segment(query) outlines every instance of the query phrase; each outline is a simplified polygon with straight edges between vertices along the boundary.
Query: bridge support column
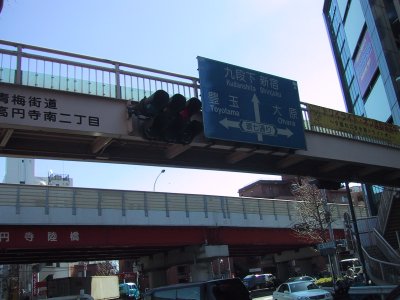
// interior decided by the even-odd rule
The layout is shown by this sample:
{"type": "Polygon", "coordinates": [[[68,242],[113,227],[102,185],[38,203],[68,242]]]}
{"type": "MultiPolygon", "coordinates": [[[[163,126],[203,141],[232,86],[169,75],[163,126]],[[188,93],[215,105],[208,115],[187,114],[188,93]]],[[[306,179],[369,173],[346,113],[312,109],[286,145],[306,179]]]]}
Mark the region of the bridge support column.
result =
{"type": "Polygon", "coordinates": [[[195,263],[190,266],[191,276],[191,281],[193,282],[210,280],[214,278],[212,278],[211,266],[210,262],[202,262],[200,263],[195,263]]]}
{"type": "Polygon", "coordinates": [[[140,265],[142,265],[142,271],[148,273],[150,277],[150,286],[154,288],[155,287],[167,284],[166,270],[172,266],[183,265],[190,265],[192,281],[200,281],[212,279],[211,265],[211,261],[216,258],[227,257],[229,256],[229,252],[228,245],[204,245],[200,246],[190,246],[173,250],[166,252],[158,253],[154,254],[150,257],[140,257],[140,265]]]}
{"type": "Polygon", "coordinates": [[[154,270],[150,272],[149,273],[149,282],[150,288],[153,288],[161,286],[167,285],[167,274],[166,270],[154,270]]]}

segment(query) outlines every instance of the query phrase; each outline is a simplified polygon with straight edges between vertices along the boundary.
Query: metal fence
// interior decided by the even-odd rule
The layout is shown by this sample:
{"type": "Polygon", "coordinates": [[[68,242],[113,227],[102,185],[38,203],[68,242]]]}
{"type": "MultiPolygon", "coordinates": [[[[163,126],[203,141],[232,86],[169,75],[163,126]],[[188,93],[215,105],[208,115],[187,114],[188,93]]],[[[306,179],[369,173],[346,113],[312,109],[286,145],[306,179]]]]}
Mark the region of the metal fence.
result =
{"type": "Polygon", "coordinates": [[[199,96],[199,87],[197,78],[138,66],[114,61],[33,46],[4,41],[0,40],[0,82],[10,83],[93,95],[104,97],[138,101],[161,88],[171,94],[179,93],[188,98],[199,96]]]}
{"type": "MultiPolygon", "coordinates": [[[[232,214],[240,215],[245,219],[256,216],[261,220],[274,215],[276,220],[279,216],[287,216],[294,222],[298,216],[296,205],[297,201],[291,200],[282,200],[258,198],[214,196],[210,195],[184,194],[134,191],[79,188],[26,185],[0,184],[0,206],[15,207],[15,214],[20,214],[22,209],[29,207],[43,208],[44,214],[48,216],[53,208],[71,208],[71,215],[77,215],[77,209],[96,209],[100,216],[106,210],[112,209],[121,211],[121,216],[125,216],[128,210],[140,210],[146,218],[150,211],[160,211],[165,212],[165,216],[169,217],[172,211],[186,212],[186,217],[195,212],[200,212],[207,218],[210,214],[217,213],[225,219],[230,219],[232,214]]],[[[349,208],[347,204],[330,204],[333,220],[339,220],[339,224],[342,225],[342,217],[344,212],[348,212],[349,208]]],[[[365,207],[356,207],[356,216],[365,218],[366,214],[365,207]]]]}
{"type": "MultiPolygon", "coordinates": [[[[364,256],[367,270],[369,276],[373,277],[373,281],[379,283],[381,282],[386,284],[388,283],[397,285],[400,284],[400,265],[395,261],[398,261],[397,257],[389,255],[384,249],[390,249],[386,242],[379,234],[376,230],[371,230],[370,232],[363,234],[362,241],[362,249],[364,256]],[[385,252],[385,257],[392,257],[393,261],[383,261],[371,256],[368,249],[372,247],[378,247],[380,250],[385,252]]],[[[389,251],[393,251],[392,249],[389,251]]]]}

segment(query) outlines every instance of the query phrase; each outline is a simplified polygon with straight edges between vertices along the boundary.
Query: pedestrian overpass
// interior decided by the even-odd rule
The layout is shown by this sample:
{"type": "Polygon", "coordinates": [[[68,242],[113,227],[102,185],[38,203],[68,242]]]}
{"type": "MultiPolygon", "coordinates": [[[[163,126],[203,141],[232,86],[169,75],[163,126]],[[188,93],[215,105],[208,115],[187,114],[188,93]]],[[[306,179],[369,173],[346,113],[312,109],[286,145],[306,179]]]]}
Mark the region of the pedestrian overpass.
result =
{"type": "Polygon", "coordinates": [[[199,96],[199,79],[113,61],[4,41],[0,42],[0,155],[39,158],[48,158],[116,163],[123,163],[271,174],[301,175],[330,180],[367,183],[388,186],[399,186],[400,180],[400,143],[398,127],[376,121],[302,103],[302,115],[305,131],[306,150],[302,150],[210,139],[201,134],[188,144],[179,144],[150,140],[142,135],[142,120],[129,113],[138,101],[161,89],[171,95],[179,93],[187,98],[199,96]]]}

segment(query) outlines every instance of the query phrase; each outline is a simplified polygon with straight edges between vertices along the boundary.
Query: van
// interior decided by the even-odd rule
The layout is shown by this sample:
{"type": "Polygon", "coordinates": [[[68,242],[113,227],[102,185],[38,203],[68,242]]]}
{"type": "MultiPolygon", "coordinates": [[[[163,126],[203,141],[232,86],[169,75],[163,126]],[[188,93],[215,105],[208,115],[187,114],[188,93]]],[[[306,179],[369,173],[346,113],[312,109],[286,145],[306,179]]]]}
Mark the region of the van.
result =
{"type": "Polygon", "coordinates": [[[251,300],[250,293],[239,278],[235,278],[231,279],[223,279],[200,282],[189,283],[185,283],[155,288],[150,290],[145,293],[143,299],[146,300],[220,300],[251,300]]]}
{"type": "Polygon", "coordinates": [[[252,290],[264,288],[273,288],[275,287],[276,279],[274,275],[272,274],[266,273],[268,274],[250,274],[243,278],[243,282],[246,287],[250,290],[252,290]]]}
{"type": "Polygon", "coordinates": [[[141,297],[140,296],[139,290],[136,284],[132,282],[126,282],[128,283],[123,283],[119,284],[120,296],[124,299],[137,300],[141,297]]]}

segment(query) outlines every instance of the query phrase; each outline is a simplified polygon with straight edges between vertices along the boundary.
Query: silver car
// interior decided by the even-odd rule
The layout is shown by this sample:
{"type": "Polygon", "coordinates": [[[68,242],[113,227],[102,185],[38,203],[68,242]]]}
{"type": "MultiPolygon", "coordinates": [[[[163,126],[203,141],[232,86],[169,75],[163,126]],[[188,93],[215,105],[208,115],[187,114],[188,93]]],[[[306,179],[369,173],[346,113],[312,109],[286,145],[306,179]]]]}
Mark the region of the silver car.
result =
{"type": "Polygon", "coordinates": [[[289,300],[312,299],[329,300],[333,299],[332,295],[329,291],[321,289],[315,284],[310,281],[297,281],[293,282],[287,282],[280,285],[273,293],[273,300],[289,300]]]}

